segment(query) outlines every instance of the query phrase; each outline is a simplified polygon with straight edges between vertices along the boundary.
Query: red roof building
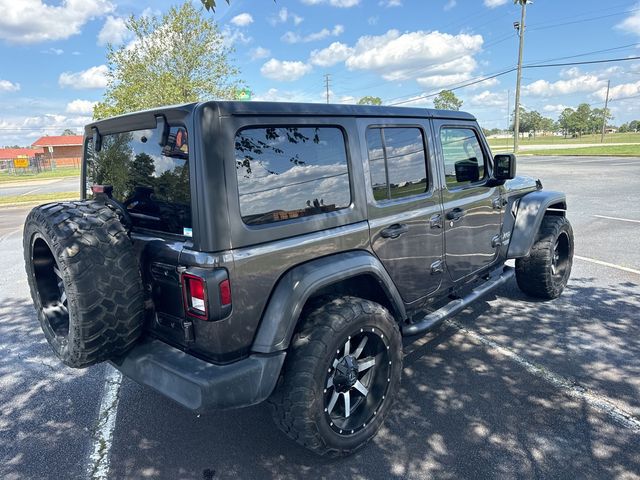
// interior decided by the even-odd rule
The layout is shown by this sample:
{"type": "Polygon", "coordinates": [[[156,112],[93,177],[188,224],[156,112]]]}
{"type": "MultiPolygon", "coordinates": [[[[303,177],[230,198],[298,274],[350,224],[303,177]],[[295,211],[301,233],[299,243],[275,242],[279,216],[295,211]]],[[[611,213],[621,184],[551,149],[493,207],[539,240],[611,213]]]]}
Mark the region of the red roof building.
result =
{"type": "Polygon", "coordinates": [[[83,136],[75,135],[66,135],[64,136],[46,136],[42,137],[32,144],[33,147],[42,147],[44,151],[43,160],[49,162],[57,167],[79,167],[81,161],[83,146],[83,136]]]}
{"type": "Polygon", "coordinates": [[[31,159],[43,154],[43,148],[0,148],[0,161],[13,160],[19,157],[26,156],[31,159]]]}

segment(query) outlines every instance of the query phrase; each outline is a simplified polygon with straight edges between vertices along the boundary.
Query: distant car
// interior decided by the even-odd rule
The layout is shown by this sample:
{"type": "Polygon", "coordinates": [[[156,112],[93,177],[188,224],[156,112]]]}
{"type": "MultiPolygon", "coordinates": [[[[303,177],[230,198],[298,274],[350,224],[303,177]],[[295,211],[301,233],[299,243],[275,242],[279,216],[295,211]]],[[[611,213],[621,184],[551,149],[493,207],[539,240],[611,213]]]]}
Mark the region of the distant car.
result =
{"type": "Polygon", "coordinates": [[[401,336],[424,333],[515,276],[524,293],[551,300],[564,290],[571,271],[574,242],[563,193],[543,191],[539,181],[515,176],[516,157],[507,153],[493,157],[474,116],[461,112],[362,106],[227,102],[207,102],[142,112],[96,122],[86,127],[82,179],[87,188],[82,201],[47,204],[34,209],[25,221],[24,252],[31,294],[44,332],[56,355],[68,366],[81,368],[108,360],[125,375],[193,410],[242,407],[269,400],[277,425],[294,440],[319,454],[344,455],[354,452],[373,437],[388,414],[399,388],[403,360],[401,336]],[[506,259],[516,259],[515,269],[505,266],[506,259]]]}

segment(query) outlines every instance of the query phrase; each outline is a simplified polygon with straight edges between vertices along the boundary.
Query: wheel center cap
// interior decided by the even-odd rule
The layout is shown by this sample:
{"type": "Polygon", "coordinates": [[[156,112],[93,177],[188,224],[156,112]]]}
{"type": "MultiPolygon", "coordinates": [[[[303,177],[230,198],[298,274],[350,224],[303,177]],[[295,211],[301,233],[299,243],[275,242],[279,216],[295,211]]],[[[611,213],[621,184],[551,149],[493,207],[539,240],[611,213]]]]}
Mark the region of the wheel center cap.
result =
{"type": "Polygon", "coordinates": [[[357,381],[358,365],[357,361],[353,356],[347,355],[336,365],[335,373],[333,383],[337,390],[340,392],[348,391],[357,381]]]}

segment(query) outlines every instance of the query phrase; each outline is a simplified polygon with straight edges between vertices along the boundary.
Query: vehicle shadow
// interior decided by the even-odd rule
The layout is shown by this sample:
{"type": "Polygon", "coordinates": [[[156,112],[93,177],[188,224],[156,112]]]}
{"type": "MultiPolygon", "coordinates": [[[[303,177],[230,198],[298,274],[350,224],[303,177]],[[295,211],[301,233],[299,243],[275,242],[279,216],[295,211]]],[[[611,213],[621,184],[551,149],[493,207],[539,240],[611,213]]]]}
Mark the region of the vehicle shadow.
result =
{"type": "MultiPolygon", "coordinates": [[[[323,459],[303,449],[275,429],[266,406],[196,416],[147,389],[126,380],[122,391],[111,466],[116,478],[267,478],[507,478],[601,478],[640,475],[640,435],[615,423],[610,417],[567,395],[457,329],[445,326],[420,339],[407,341],[403,384],[392,413],[374,441],[354,456],[341,459],[323,459]]],[[[539,363],[551,358],[555,366],[568,358],[575,359],[570,371],[585,381],[599,374],[594,368],[590,341],[611,342],[611,351],[601,357],[613,365],[627,354],[639,358],[637,341],[624,338],[638,329],[620,311],[630,315],[637,306],[624,285],[595,289],[591,278],[576,279],[566,293],[567,299],[546,303],[532,301],[517,293],[515,284],[510,284],[500,293],[508,298],[489,297],[455,319],[465,324],[477,316],[478,330],[539,363]],[[594,325],[608,318],[607,324],[592,332],[583,318],[590,318],[594,325]],[[492,333],[493,321],[503,329],[492,333]],[[624,350],[619,356],[612,355],[617,347],[624,350]],[[580,303],[580,311],[572,315],[576,303],[580,303]]],[[[612,377],[600,385],[603,392],[630,402],[637,385],[626,375],[612,377]]],[[[635,366],[623,363],[615,368],[633,370],[635,366]]]]}
{"type": "Polygon", "coordinates": [[[44,338],[37,321],[33,306],[30,301],[11,298],[4,299],[0,307],[0,479],[50,478],[61,474],[68,478],[86,478],[86,460],[91,438],[91,432],[97,421],[97,413],[104,382],[104,365],[88,370],[69,370],[55,358],[44,338]]]}

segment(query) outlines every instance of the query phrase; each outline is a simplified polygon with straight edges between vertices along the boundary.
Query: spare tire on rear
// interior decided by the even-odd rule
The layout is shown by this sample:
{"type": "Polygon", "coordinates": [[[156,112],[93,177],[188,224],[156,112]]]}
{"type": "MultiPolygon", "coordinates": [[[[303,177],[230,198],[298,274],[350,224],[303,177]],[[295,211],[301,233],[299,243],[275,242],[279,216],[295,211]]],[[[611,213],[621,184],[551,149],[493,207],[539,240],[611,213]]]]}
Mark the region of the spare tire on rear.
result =
{"type": "Polygon", "coordinates": [[[33,209],[25,220],[23,241],[26,272],[31,294],[45,337],[61,361],[70,367],[83,368],[126,353],[139,337],[143,323],[144,296],[139,264],[131,241],[117,214],[105,204],[92,201],[78,201],[42,205],[33,209]]]}

